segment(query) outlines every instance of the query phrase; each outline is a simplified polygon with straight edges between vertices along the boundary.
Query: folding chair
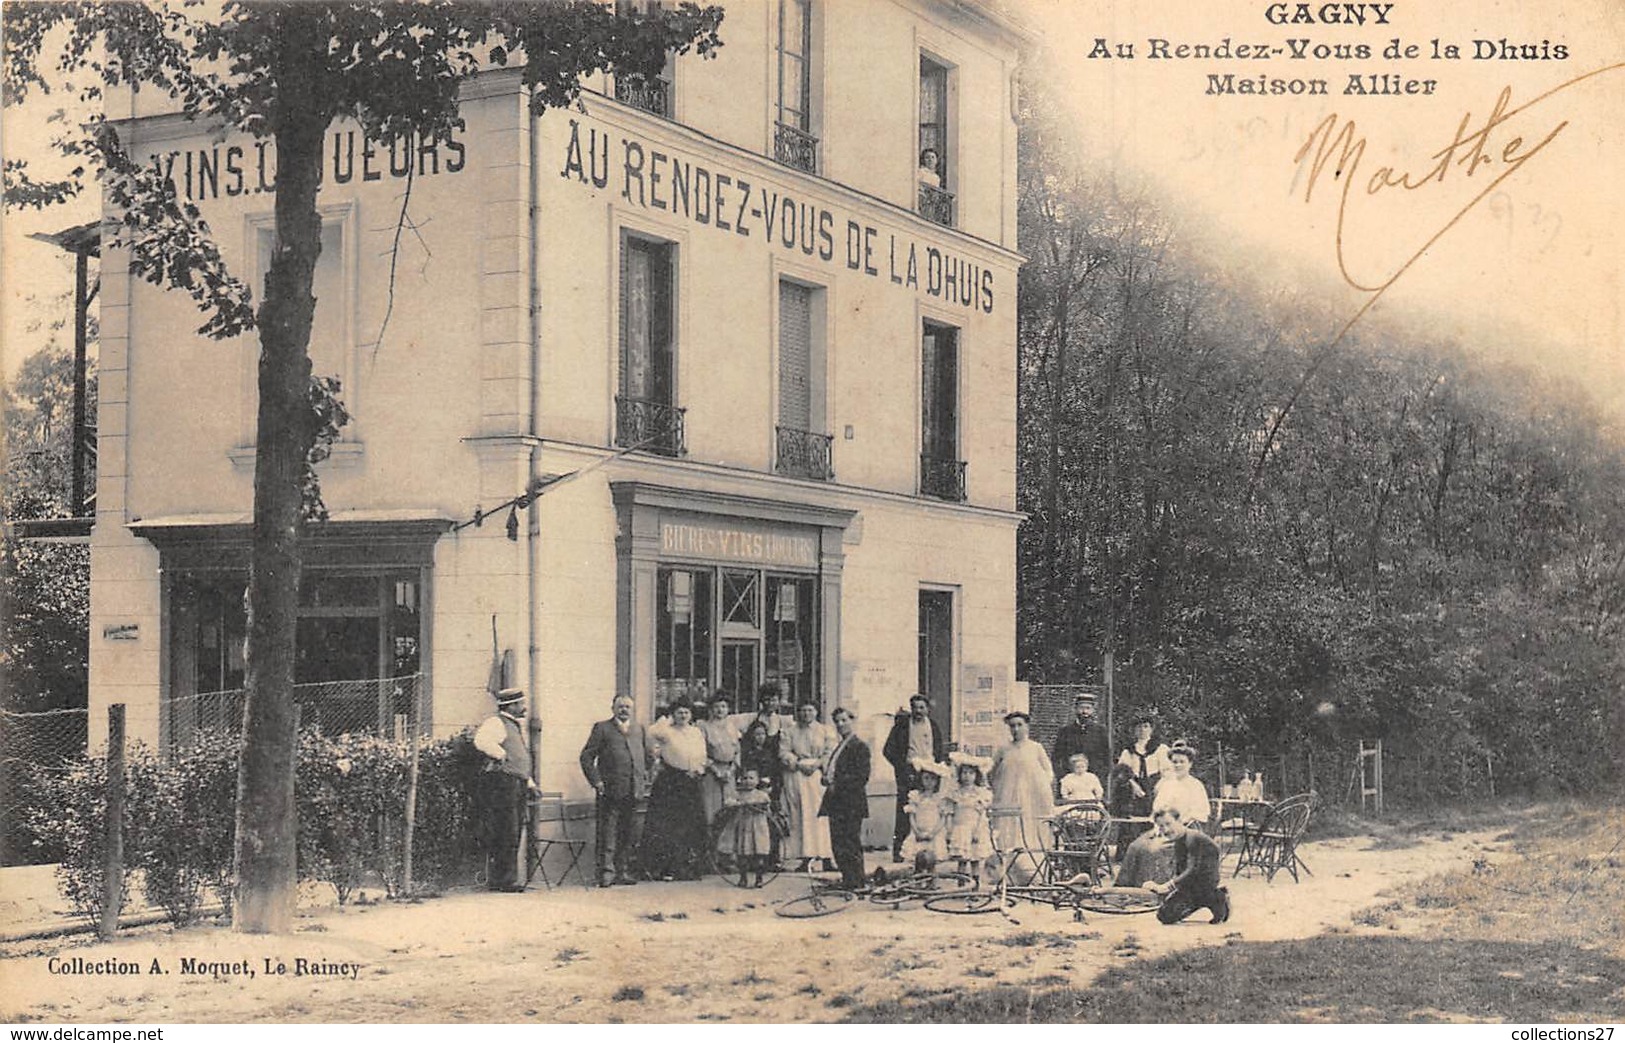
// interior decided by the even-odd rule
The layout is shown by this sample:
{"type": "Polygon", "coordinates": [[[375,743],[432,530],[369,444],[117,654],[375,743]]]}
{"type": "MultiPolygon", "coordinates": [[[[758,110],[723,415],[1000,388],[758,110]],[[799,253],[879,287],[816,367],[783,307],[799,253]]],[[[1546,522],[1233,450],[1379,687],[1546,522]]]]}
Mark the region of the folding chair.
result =
{"type": "Polygon", "coordinates": [[[563,883],[573,870],[584,886],[589,887],[593,884],[581,862],[591,842],[584,837],[572,836],[572,823],[586,820],[579,811],[572,815],[560,792],[541,792],[532,799],[532,814],[530,818],[530,835],[527,847],[527,882],[538,874],[548,890],[563,883]],[[556,846],[563,849],[563,870],[550,878],[547,868],[548,857],[556,846]]]}
{"type": "Polygon", "coordinates": [[[1299,869],[1309,875],[1310,869],[1297,853],[1297,847],[1306,831],[1316,800],[1314,793],[1303,793],[1286,798],[1271,808],[1257,829],[1248,829],[1243,835],[1242,845],[1233,875],[1238,875],[1243,868],[1257,868],[1265,873],[1267,881],[1272,881],[1277,872],[1285,869],[1299,883],[1299,869]]]}

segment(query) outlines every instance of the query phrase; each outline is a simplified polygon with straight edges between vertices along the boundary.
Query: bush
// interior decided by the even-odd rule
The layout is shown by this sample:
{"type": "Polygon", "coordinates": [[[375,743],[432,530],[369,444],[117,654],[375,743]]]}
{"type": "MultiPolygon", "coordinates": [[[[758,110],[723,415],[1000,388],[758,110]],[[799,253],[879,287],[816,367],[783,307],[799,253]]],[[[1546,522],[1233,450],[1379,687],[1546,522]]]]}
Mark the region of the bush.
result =
{"type": "MultiPolygon", "coordinates": [[[[58,853],[60,859],[56,873],[59,891],[75,913],[95,924],[99,922],[103,907],[106,854],[107,788],[106,760],[94,757],[41,777],[41,787],[46,799],[31,810],[30,830],[49,848],[58,853]]],[[[124,824],[126,853],[120,911],[128,902],[133,865],[128,853],[131,843],[131,810],[127,801],[124,824]]]]}
{"type": "MultiPolygon", "coordinates": [[[[127,755],[124,833],[126,896],[131,872],[141,871],[147,900],[162,907],[177,926],[191,922],[208,891],[229,905],[233,869],[239,737],[206,732],[195,746],[160,758],[136,746],[127,755]]],[[[410,753],[407,743],[354,734],[330,737],[309,729],[300,736],[295,782],[299,879],[329,882],[343,904],[368,877],[377,877],[392,897],[404,893],[405,813],[410,753]]],[[[480,760],[467,732],[450,739],[421,745],[414,834],[414,889],[442,889],[463,873],[478,849],[472,784],[480,760]]],[[[44,845],[60,854],[59,889],[74,910],[94,922],[100,916],[105,858],[106,763],[104,758],[88,758],[41,781],[47,797],[28,824],[44,845]]]]}

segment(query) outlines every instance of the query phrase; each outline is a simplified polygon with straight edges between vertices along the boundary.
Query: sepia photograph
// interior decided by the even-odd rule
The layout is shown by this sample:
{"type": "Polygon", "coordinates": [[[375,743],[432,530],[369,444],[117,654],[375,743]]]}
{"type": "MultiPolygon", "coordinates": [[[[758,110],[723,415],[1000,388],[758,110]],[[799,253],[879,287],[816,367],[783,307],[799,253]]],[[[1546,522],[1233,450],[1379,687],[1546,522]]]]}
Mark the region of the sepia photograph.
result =
{"type": "Polygon", "coordinates": [[[1460,1025],[1604,1040],[1625,1020],[1625,51],[1620,0],[1394,0],[1382,3],[1144,0],[16,0],[0,6],[4,203],[0,226],[0,1023],[56,1031],[187,1026],[976,1025],[1460,1025]]]}

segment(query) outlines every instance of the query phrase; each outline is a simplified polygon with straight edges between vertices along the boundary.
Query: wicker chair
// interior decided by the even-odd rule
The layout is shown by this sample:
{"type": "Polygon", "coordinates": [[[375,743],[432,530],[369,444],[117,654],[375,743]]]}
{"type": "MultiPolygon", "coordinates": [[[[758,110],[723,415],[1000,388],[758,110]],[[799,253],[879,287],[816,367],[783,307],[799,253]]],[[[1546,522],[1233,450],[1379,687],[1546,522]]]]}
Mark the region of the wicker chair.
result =
{"type": "Polygon", "coordinates": [[[1256,829],[1248,829],[1242,834],[1241,846],[1233,876],[1238,874],[1245,868],[1256,868],[1264,872],[1267,881],[1272,881],[1277,872],[1284,870],[1290,873],[1295,882],[1299,882],[1299,870],[1310,875],[1309,868],[1299,855],[1297,848],[1307,828],[1317,801],[1315,794],[1311,792],[1287,797],[1272,807],[1256,829]]]}
{"type": "Polygon", "coordinates": [[[1109,886],[1111,879],[1111,861],[1110,857],[1113,823],[1103,804],[1091,801],[1061,806],[1051,820],[1053,831],[1052,843],[1044,851],[1044,866],[1049,882],[1058,883],[1072,879],[1081,874],[1088,874],[1092,886],[1109,886]]]}

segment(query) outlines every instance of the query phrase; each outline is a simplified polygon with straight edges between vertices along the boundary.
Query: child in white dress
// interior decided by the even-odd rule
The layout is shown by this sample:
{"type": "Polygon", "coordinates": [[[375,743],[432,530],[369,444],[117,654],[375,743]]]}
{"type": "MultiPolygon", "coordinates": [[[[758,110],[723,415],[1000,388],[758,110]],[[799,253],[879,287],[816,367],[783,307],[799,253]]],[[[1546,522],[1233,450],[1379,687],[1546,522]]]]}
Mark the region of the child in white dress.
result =
{"type": "Polygon", "coordinates": [[[957,786],[943,798],[949,810],[947,844],[947,856],[957,860],[959,870],[974,875],[979,874],[981,862],[992,854],[988,814],[992,801],[991,791],[983,784],[983,760],[956,752],[952,757],[955,764],[957,786]]]}
{"type": "Polygon", "coordinates": [[[949,808],[946,798],[941,792],[944,767],[925,758],[917,758],[910,763],[918,773],[920,789],[908,793],[905,810],[910,816],[910,833],[902,848],[903,859],[913,860],[915,874],[932,874],[939,861],[948,857],[947,837],[949,808]]]}
{"type": "Polygon", "coordinates": [[[1072,755],[1068,760],[1072,771],[1061,779],[1061,800],[1067,802],[1104,800],[1104,790],[1097,776],[1090,772],[1087,754],[1080,752],[1072,755]]]}

